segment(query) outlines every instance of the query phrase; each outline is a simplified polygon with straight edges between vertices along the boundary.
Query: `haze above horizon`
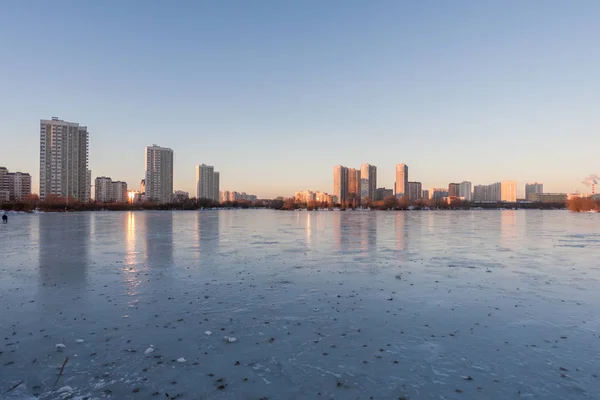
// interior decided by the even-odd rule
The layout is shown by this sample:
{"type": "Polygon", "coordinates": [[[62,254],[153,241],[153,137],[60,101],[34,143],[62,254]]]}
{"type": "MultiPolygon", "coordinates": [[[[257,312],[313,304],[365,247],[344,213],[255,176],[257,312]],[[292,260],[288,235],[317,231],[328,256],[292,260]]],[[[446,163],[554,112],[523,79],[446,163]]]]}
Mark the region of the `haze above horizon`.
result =
{"type": "Polygon", "coordinates": [[[1,1],[0,40],[0,116],[4,122],[0,134],[0,166],[32,174],[34,193],[39,189],[39,120],[55,117],[87,126],[90,133],[90,166],[93,176],[108,176],[136,187],[144,174],[144,147],[155,143],[175,150],[174,188],[195,193],[195,165],[206,163],[221,172],[221,188],[272,197],[306,189],[332,192],[334,164],[357,168],[366,162],[378,166],[378,186],[393,187],[396,163],[409,165],[409,179],[419,181],[428,189],[466,180],[479,184],[515,179],[522,196],[524,182],[542,181],[546,192],[588,191],[581,181],[591,173],[599,173],[600,125],[600,53],[596,47],[600,32],[600,2],[588,0],[576,2],[542,1],[369,2],[350,0],[287,2],[266,1],[176,2],[140,1],[117,2],[41,1],[1,1]]]}

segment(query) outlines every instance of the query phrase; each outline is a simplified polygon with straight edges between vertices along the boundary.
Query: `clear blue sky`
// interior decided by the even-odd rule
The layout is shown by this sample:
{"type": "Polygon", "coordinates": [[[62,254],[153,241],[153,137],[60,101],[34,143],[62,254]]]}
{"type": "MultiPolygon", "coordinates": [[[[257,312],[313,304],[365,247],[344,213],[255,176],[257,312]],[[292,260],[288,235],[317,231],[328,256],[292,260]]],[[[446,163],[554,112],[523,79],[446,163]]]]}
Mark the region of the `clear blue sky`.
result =
{"type": "Polygon", "coordinates": [[[154,143],[175,149],[175,188],[194,192],[195,164],[213,164],[221,173],[221,189],[251,192],[263,197],[293,194],[295,190],[311,189],[331,192],[333,165],[358,166],[365,161],[378,166],[379,186],[393,187],[395,163],[408,163],[410,180],[422,181],[424,188],[447,186],[450,181],[469,180],[478,185],[504,180],[518,180],[520,196],[526,181],[543,181],[546,191],[586,190],[581,182],[586,175],[600,172],[600,0],[560,1],[387,1],[323,0],[293,1],[94,1],[0,0],[0,166],[32,173],[36,193],[39,173],[39,119],[55,116],[87,125],[91,133],[90,163],[93,177],[107,175],[137,187],[144,172],[143,148],[154,143]]]}

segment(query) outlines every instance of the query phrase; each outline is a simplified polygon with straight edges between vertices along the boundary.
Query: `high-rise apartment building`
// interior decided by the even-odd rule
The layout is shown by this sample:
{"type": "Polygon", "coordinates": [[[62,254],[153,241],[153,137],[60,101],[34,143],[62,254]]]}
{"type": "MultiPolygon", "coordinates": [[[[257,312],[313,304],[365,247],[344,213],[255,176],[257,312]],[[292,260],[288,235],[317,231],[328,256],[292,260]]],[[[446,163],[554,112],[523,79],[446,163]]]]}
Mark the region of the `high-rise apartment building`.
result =
{"type": "Polygon", "coordinates": [[[476,185],[474,186],[473,197],[473,201],[478,202],[488,201],[487,200],[487,192],[488,186],[484,185],[476,185]]]}
{"type": "Polygon", "coordinates": [[[127,184],[126,182],[118,181],[113,181],[112,183],[112,187],[113,197],[112,201],[122,203],[128,202],[128,191],[127,184]]]}
{"type": "Polygon", "coordinates": [[[360,193],[362,201],[368,198],[373,201],[375,198],[377,187],[377,167],[369,164],[362,164],[360,172],[361,176],[360,193]]]}
{"type": "Polygon", "coordinates": [[[361,171],[353,168],[348,168],[348,196],[347,201],[356,201],[357,204],[360,204],[361,200],[361,188],[360,190],[361,182],[361,171]]]}
{"type": "Polygon", "coordinates": [[[471,201],[473,198],[472,190],[472,186],[471,182],[467,181],[464,181],[460,183],[459,193],[459,197],[463,198],[468,201],[471,201]]]}
{"type": "Polygon", "coordinates": [[[203,198],[206,199],[210,199],[216,202],[220,202],[219,193],[220,192],[219,187],[220,173],[214,171],[214,167],[204,164],[196,166],[196,187],[197,185],[196,196],[199,199],[203,198]]]}
{"type": "Polygon", "coordinates": [[[333,190],[334,202],[341,203],[339,204],[347,202],[348,190],[348,168],[341,165],[334,166],[333,186],[333,190]]]}
{"type": "Polygon", "coordinates": [[[145,196],[146,200],[161,203],[167,203],[172,201],[173,191],[173,150],[155,145],[145,147],[145,196]]]}
{"type": "Polygon", "coordinates": [[[431,197],[430,196],[429,190],[425,189],[423,189],[422,192],[422,198],[426,200],[427,200],[431,197]]]}
{"type": "Polygon", "coordinates": [[[95,201],[98,202],[104,203],[112,201],[113,195],[112,179],[108,177],[97,177],[95,180],[95,201]]]}
{"type": "Polygon", "coordinates": [[[450,183],[448,189],[448,193],[449,197],[460,197],[460,184],[458,183],[450,183]]]}
{"type": "Polygon", "coordinates": [[[91,186],[91,173],[88,168],[89,135],[85,126],[81,126],[77,123],[67,122],[54,117],[50,120],[40,120],[40,199],[44,201],[49,195],[53,195],[65,198],[72,197],[81,201],[89,201],[91,186]]]}
{"type": "Polygon", "coordinates": [[[517,185],[515,181],[505,181],[501,183],[501,201],[508,202],[516,202],[517,200],[517,185]]]}
{"type": "Polygon", "coordinates": [[[414,201],[418,200],[422,198],[422,186],[421,182],[408,182],[408,200],[410,201],[414,201]]]}
{"type": "MultiPolygon", "coordinates": [[[[480,202],[497,202],[502,201],[502,190],[503,192],[502,184],[498,182],[488,185],[478,185],[474,186],[473,201],[480,202]]],[[[515,200],[516,198],[516,191],[515,193],[515,200]]]]}
{"type": "Polygon", "coordinates": [[[487,193],[488,201],[495,201],[497,202],[502,200],[502,186],[500,182],[496,182],[488,186],[488,191],[487,193]]]}
{"type": "Polygon", "coordinates": [[[29,173],[15,172],[9,172],[5,167],[0,167],[0,191],[3,191],[2,198],[6,201],[23,201],[27,196],[31,194],[31,177],[29,173]]]}
{"type": "Polygon", "coordinates": [[[109,177],[103,177],[105,176],[95,178],[95,201],[100,203],[119,202],[127,202],[128,200],[127,186],[126,182],[114,181],[109,177]]]}
{"type": "Polygon", "coordinates": [[[220,189],[220,173],[218,172],[214,172],[213,181],[213,200],[218,203],[220,202],[220,195],[219,197],[220,189]]]}
{"type": "Polygon", "coordinates": [[[408,166],[402,163],[396,165],[396,174],[395,191],[395,195],[399,198],[407,194],[408,188],[408,166]]]}
{"type": "Polygon", "coordinates": [[[525,188],[526,200],[530,201],[534,201],[532,199],[532,195],[535,194],[542,194],[543,192],[543,183],[539,183],[535,182],[537,183],[529,183],[525,185],[525,188]]]}

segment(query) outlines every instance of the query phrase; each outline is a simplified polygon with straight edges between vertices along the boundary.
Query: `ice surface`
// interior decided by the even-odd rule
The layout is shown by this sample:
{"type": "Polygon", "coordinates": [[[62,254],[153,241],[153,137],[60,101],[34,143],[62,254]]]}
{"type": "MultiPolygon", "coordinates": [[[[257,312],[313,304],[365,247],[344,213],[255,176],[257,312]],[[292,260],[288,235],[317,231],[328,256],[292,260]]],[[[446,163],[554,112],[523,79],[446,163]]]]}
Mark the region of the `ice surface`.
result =
{"type": "Polygon", "coordinates": [[[398,399],[600,399],[600,303],[599,288],[600,214],[573,214],[561,211],[385,212],[283,212],[245,211],[14,214],[7,225],[0,225],[0,399],[138,399],[155,398],[250,399],[398,399]],[[238,338],[233,345],[222,340],[225,336],[238,338]],[[68,344],[58,353],[54,344],[68,344]],[[145,355],[151,342],[155,351],[145,355]]]}

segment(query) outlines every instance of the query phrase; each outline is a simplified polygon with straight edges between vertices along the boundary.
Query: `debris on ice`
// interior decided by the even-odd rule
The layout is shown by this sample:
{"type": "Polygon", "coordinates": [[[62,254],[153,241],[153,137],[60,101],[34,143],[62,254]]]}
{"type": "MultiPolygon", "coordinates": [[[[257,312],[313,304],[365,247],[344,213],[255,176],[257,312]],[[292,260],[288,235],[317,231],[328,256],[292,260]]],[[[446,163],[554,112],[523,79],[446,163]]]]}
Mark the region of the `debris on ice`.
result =
{"type": "Polygon", "coordinates": [[[233,343],[236,342],[237,339],[234,337],[225,336],[224,339],[225,341],[229,343],[233,343]]]}
{"type": "Polygon", "coordinates": [[[147,355],[148,355],[154,352],[155,350],[153,346],[149,347],[148,349],[146,349],[144,353],[147,355]]]}
{"type": "Polygon", "coordinates": [[[76,341],[75,339],[76,343],[82,343],[85,341],[82,339],[76,339],[76,341]]]}
{"type": "Polygon", "coordinates": [[[208,331],[203,332],[207,335],[211,335],[212,333],[212,332],[207,330],[208,331]]]}
{"type": "Polygon", "coordinates": [[[61,351],[66,348],[66,345],[65,345],[61,343],[57,343],[59,344],[55,344],[55,348],[59,351],[61,351]]]}
{"type": "Polygon", "coordinates": [[[186,359],[182,357],[180,358],[178,358],[177,361],[179,363],[185,363],[186,361],[186,359]]]}

